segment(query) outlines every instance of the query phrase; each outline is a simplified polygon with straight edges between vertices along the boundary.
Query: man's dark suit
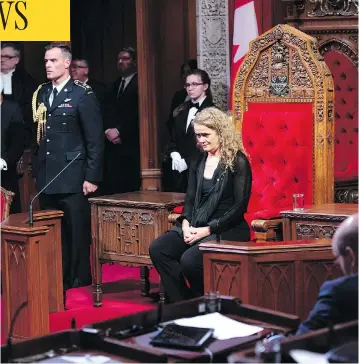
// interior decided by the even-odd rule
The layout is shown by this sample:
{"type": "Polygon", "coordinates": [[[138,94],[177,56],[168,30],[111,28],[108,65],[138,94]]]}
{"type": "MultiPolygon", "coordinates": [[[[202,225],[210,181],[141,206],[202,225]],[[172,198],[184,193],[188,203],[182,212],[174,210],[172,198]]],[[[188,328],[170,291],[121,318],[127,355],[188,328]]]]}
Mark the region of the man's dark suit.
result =
{"type": "Polygon", "coordinates": [[[103,127],[98,102],[91,88],[79,81],[70,80],[49,106],[49,97],[52,91],[52,84],[48,83],[42,86],[37,97],[37,107],[42,103],[47,107],[46,117],[47,121],[45,128],[46,134],[41,138],[40,143],[35,149],[34,169],[37,189],[39,191],[80,153],[80,155],[73,164],[60,175],[40,196],[40,206],[44,209],[59,209],[65,211],[62,228],[64,287],[68,288],[91,284],[89,253],[90,237],[90,225],[89,208],[87,200],[83,193],[83,182],[87,181],[98,185],[102,178],[103,138],[101,138],[103,127]]]}
{"type": "MultiPolygon", "coordinates": [[[[185,161],[189,169],[191,161],[197,158],[199,153],[197,146],[197,142],[192,123],[189,125],[187,130],[186,130],[188,114],[192,103],[191,101],[187,101],[176,109],[173,114],[173,126],[167,153],[178,152],[185,161]],[[181,111],[178,112],[179,108],[181,111]]],[[[181,173],[174,171],[174,181],[177,181],[174,187],[174,192],[186,192],[188,179],[188,169],[181,173]]],[[[206,97],[198,109],[197,113],[208,107],[214,106],[213,102],[206,97]]]]}
{"type": "Polygon", "coordinates": [[[1,158],[6,161],[8,169],[1,171],[1,185],[6,189],[15,193],[10,212],[15,213],[21,212],[20,196],[19,185],[18,186],[17,163],[23,154],[26,144],[26,129],[21,111],[19,105],[15,102],[4,100],[1,105],[1,158]]]}
{"type": "MultiPolygon", "coordinates": [[[[17,68],[12,75],[12,95],[4,95],[4,100],[14,101],[19,104],[29,133],[34,133],[34,125],[33,121],[31,104],[32,100],[32,96],[37,87],[37,82],[28,74],[24,70],[17,68]]],[[[30,145],[31,135],[29,135],[27,141],[28,146],[30,145]]]]}
{"type": "Polygon", "coordinates": [[[131,80],[122,93],[118,96],[118,92],[122,78],[117,79],[110,91],[108,98],[108,103],[107,112],[105,112],[104,120],[105,130],[111,128],[117,128],[120,134],[121,144],[114,144],[106,139],[105,146],[105,170],[103,192],[107,194],[121,193],[125,192],[136,191],[140,189],[140,157],[139,134],[138,85],[138,78],[136,73],[131,80]]]}
{"type": "Polygon", "coordinates": [[[296,334],[303,334],[310,331],[315,330],[351,320],[358,319],[358,274],[354,274],[352,275],[343,277],[333,280],[325,282],[321,287],[316,304],[310,313],[308,319],[301,324],[298,329],[296,334]]]}

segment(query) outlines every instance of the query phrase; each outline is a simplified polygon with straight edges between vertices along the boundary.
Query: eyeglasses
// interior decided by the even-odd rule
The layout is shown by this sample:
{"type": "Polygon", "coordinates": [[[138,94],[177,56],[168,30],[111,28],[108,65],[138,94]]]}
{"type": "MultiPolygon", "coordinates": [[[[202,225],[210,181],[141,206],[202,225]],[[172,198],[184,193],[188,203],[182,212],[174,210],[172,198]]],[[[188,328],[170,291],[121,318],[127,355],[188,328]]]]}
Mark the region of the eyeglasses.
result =
{"type": "Polygon", "coordinates": [[[199,86],[199,85],[203,85],[203,83],[198,83],[195,82],[191,83],[186,83],[184,86],[184,88],[190,88],[191,86],[195,88],[199,86]]]}
{"type": "Polygon", "coordinates": [[[123,56],[125,57],[117,57],[119,58],[116,60],[120,61],[118,60],[127,61],[132,60],[132,58],[130,57],[123,56]]]}
{"type": "Polygon", "coordinates": [[[9,60],[18,57],[16,56],[2,55],[1,54],[1,59],[9,60]]]}
{"type": "Polygon", "coordinates": [[[76,65],[75,64],[70,66],[70,67],[74,69],[80,68],[81,69],[88,68],[86,66],[76,65]]]}

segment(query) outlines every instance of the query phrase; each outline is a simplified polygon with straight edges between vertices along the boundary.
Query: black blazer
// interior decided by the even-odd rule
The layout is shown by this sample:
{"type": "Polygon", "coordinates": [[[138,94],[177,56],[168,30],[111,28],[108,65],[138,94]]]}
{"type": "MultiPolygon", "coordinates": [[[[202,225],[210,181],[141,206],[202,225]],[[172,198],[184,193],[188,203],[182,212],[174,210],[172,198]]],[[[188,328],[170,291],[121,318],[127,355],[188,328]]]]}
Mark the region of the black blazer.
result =
{"type": "Polygon", "coordinates": [[[358,318],[358,274],[354,274],[352,275],[338,278],[338,279],[327,281],[321,286],[317,301],[315,305],[310,313],[308,318],[299,327],[296,334],[303,334],[310,331],[328,327],[328,326],[353,320],[358,318]]]}
{"type": "Polygon", "coordinates": [[[44,103],[47,109],[46,116],[47,120],[45,137],[41,139],[40,144],[34,143],[34,170],[36,178],[36,186],[38,191],[80,153],[80,157],[67,169],[44,191],[48,194],[69,193],[81,193],[84,180],[97,184],[102,180],[103,138],[102,139],[103,128],[99,105],[97,100],[91,88],[87,85],[79,81],[69,80],[50,106],[48,102],[52,89],[52,83],[44,84],[39,91],[36,104],[44,103]]]}
{"type": "Polygon", "coordinates": [[[87,82],[87,83],[92,89],[99,102],[101,110],[102,114],[105,108],[106,92],[106,86],[102,83],[94,79],[90,78],[87,82]]]}
{"type": "MultiPolygon", "coordinates": [[[[189,166],[192,159],[194,159],[199,155],[199,151],[197,147],[197,143],[192,122],[188,127],[187,132],[186,130],[187,120],[189,111],[191,107],[191,101],[188,101],[185,103],[178,107],[183,108],[177,115],[178,108],[173,114],[173,119],[172,123],[173,127],[168,148],[168,153],[177,152],[185,159],[187,166],[189,166]]],[[[214,106],[213,102],[206,98],[205,98],[197,112],[198,112],[208,107],[214,106]]]]}
{"type": "Polygon", "coordinates": [[[204,169],[207,157],[207,153],[203,153],[190,165],[188,187],[185,199],[183,214],[177,220],[181,224],[183,219],[187,219],[191,225],[196,227],[209,226],[211,234],[220,235],[222,239],[229,240],[237,240],[244,241],[249,240],[249,228],[247,223],[244,218],[244,213],[246,212],[251,192],[252,180],[252,175],[250,165],[246,156],[242,153],[238,152],[234,165],[234,170],[225,169],[219,165],[213,174],[214,184],[207,197],[202,200],[202,186],[204,169]]]}
{"type": "Polygon", "coordinates": [[[105,130],[109,128],[117,128],[120,134],[121,144],[111,145],[111,149],[115,149],[116,156],[139,156],[139,129],[138,78],[137,72],[128,84],[119,98],[117,99],[118,90],[121,82],[121,77],[116,80],[110,89],[107,100],[107,111],[104,116],[105,122],[105,130]]]}

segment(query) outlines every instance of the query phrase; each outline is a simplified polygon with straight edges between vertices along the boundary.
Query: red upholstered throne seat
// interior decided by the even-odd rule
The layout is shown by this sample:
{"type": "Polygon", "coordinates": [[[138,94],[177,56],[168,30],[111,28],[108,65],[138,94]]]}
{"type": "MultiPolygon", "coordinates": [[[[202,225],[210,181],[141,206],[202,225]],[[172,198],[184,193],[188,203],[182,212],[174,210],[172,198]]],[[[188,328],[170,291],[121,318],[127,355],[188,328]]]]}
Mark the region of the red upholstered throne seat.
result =
{"type": "Polygon", "coordinates": [[[243,144],[249,156],[253,175],[252,194],[246,215],[246,219],[251,227],[252,220],[280,218],[280,211],[292,207],[292,194],[297,193],[304,193],[306,205],[312,204],[312,164],[305,162],[312,160],[313,136],[312,104],[296,104],[288,105],[282,104],[287,111],[281,111],[277,104],[260,104],[250,103],[248,111],[245,111],[242,129],[243,144]],[[268,111],[261,111],[263,108],[268,111]],[[269,111],[272,109],[278,111],[269,111]]]}

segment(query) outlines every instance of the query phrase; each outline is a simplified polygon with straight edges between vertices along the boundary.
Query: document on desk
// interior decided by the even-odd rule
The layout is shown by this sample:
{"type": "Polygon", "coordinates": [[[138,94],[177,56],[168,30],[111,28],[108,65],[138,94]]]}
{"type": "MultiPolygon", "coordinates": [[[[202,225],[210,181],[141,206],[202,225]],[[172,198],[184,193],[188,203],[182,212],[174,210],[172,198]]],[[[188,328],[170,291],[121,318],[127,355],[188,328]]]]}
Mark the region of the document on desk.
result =
{"type": "Polygon", "coordinates": [[[306,350],[294,349],[290,351],[289,352],[290,356],[298,363],[307,364],[325,364],[329,363],[326,358],[326,354],[317,353],[308,351],[306,350]]]}
{"type": "Polygon", "coordinates": [[[213,335],[216,339],[223,340],[229,339],[237,337],[244,337],[252,335],[257,333],[263,330],[263,328],[257,326],[245,324],[235,320],[229,318],[217,312],[213,313],[175,320],[174,323],[179,325],[186,326],[201,328],[210,328],[214,329],[213,335]]]}

